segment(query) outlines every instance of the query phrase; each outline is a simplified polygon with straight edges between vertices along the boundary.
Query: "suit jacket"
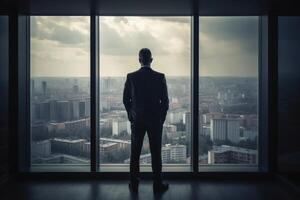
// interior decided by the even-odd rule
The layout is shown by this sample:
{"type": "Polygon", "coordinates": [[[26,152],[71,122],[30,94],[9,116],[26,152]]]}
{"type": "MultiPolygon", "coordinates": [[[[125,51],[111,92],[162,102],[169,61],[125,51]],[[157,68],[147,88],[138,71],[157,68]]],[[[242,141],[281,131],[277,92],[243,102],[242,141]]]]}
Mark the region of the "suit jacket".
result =
{"type": "Polygon", "coordinates": [[[149,123],[153,123],[158,122],[162,124],[164,123],[169,106],[168,94],[165,76],[164,74],[157,72],[153,70],[149,67],[141,67],[140,69],[134,72],[127,74],[123,95],[123,102],[125,106],[128,116],[129,121],[133,123],[143,122],[149,123]]]}

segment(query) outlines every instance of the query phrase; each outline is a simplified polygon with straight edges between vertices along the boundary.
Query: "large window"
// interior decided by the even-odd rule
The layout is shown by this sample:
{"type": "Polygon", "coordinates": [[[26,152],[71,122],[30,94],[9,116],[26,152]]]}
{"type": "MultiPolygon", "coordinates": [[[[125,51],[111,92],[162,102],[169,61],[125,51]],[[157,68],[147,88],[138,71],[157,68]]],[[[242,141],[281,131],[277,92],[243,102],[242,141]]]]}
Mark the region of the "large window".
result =
{"type": "MultiPolygon", "coordinates": [[[[191,60],[191,17],[100,17],[100,164],[129,164],[130,148],[131,143],[130,138],[131,131],[125,108],[122,102],[122,98],[126,74],[140,69],[140,65],[138,61],[138,53],[140,49],[146,47],[151,49],[154,59],[152,65],[153,69],[166,74],[170,103],[170,108],[165,123],[163,127],[162,152],[163,165],[172,164],[189,164],[191,156],[191,132],[189,127],[191,126],[190,102],[191,92],[190,82],[191,60]]],[[[151,164],[151,158],[147,134],[144,139],[144,144],[140,160],[140,164],[151,164]]]]}
{"type": "MultiPolygon", "coordinates": [[[[90,16],[31,16],[30,22],[30,88],[30,147],[30,164],[32,171],[50,171],[51,167],[64,171],[70,171],[70,166],[80,170],[88,171],[99,163],[101,171],[127,171],[130,157],[131,135],[130,125],[122,100],[125,79],[127,74],[139,69],[138,54],[140,49],[146,47],[151,49],[154,59],[151,68],[166,75],[170,104],[166,120],[163,126],[162,147],[163,171],[183,169],[190,171],[192,163],[200,166],[199,171],[207,166],[226,167],[230,168],[234,165],[241,169],[241,165],[258,167],[259,109],[259,17],[199,17],[199,51],[199,55],[194,55],[192,46],[193,42],[192,25],[192,17],[149,17],[103,16],[99,17],[99,24],[90,26],[90,16]],[[199,78],[199,92],[192,88],[192,77],[199,78]],[[90,62],[90,58],[94,61],[98,60],[99,74],[90,74],[96,62],[90,62]],[[192,108],[191,97],[199,99],[199,110],[192,108]],[[99,106],[99,116],[91,115],[91,108],[99,106]],[[197,147],[192,145],[197,132],[199,142],[197,147]],[[192,123],[199,123],[199,130],[192,130],[192,123]],[[199,59],[199,66],[193,66],[192,59],[199,59]],[[198,147],[198,163],[192,162],[197,151],[198,147]],[[192,116],[199,112],[199,121],[195,121],[192,116]],[[199,67],[199,74],[190,73],[196,68],[199,67]],[[96,95],[90,95],[91,87],[96,95]],[[90,33],[95,30],[96,38],[90,33]],[[99,144],[98,148],[94,148],[94,143],[99,144]],[[99,161],[96,153],[99,148],[99,161]],[[95,134],[99,126],[99,134],[95,134]],[[96,41],[92,45],[89,41],[96,41]]],[[[150,169],[151,157],[147,135],[145,135],[140,162],[145,169],[150,169]]]]}
{"type": "Polygon", "coordinates": [[[46,167],[53,165],[64,165],[68,164],[77,165],[89,165],[90,155],[90,83],[89,79],[90,67],[90,30],[89,17],[49,17],[33,16],[30,21],[31,23],[31,40],[30,65],[31,71],[30,84],[31,140],[31,167],[42,166],[47,163],[46,167]]]}
{"type": "Polygon", "coordinates": [[[236,164],[257,165],[258,161],[258,96],[259,46],[259,17],[200,17],[199,22],[199,77],[199,164],[209,164],[213,165],[222,164],[236,164]]]}

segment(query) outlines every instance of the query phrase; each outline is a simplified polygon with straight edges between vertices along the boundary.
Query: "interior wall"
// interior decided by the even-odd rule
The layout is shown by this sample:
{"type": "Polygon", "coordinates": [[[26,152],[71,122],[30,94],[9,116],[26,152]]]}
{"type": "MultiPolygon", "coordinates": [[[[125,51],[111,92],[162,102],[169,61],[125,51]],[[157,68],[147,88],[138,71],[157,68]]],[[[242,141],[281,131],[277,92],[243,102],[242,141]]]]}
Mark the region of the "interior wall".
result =
{"type": "Polygon", "coordinates": [[[299,132],[300,124],[300,56],[300,16],[296,17],[279,17],[278,20],[278,86],[278,110],[279,120],[278,155],[278,168],[280,172],[300,172],[300,130],[299,132]]]}
{"type": "Polygon", "coordinates": [[[8,16],[0,16],[0,100],[0,155],[0,183],[5,181],[7,179],[9,166],[8,163],[8,146],[9,142],[8,137],[9,136],[8,131],[8,80],[9,82],[8,73],[9,66],[8,57],[8,16]]]}

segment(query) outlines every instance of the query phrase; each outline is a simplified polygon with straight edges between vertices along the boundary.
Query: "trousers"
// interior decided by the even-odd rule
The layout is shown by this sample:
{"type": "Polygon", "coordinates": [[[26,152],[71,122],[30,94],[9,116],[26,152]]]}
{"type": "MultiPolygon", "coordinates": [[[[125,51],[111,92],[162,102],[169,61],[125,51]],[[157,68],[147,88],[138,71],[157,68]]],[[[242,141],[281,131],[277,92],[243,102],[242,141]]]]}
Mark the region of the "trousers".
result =
{"type": "Polygon", "coordinates": [[[130,178],[132,182],[138,182],[139,178],[140,168],[140,156],[142,148],[144,138],[146,131],[149,139],[150,150],[151,154],[151,163],[153,174],[153,178],[154,182],[162,182],[162,176],[161,174],[162,170],[162,159],[161,155],[162,141],[162,131],[163,125],[160,123],[148,123],[141,122],[137,123],[131,123],[131,144],[130,167],[130,178]]]}

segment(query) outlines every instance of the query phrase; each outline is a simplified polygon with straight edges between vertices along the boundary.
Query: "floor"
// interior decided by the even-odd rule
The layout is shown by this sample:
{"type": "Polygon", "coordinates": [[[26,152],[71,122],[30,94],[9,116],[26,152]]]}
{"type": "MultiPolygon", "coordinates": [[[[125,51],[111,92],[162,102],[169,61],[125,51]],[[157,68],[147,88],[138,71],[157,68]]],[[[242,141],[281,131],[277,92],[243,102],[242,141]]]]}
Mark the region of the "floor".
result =
{"type": "Polygon", "coordinates": [[[93,200],[107,200],[116,200],[139,199],[144,200],[151,199],[174,200],[200,199],[207,200],[276,200],[299,200],[298,194],[282,183],[274,180],[254,181],[241,181],[233,180],[229,181],[225,180],[194,180],[190,181],[184,180],[172,180],[168,181],[170,185],[170,189],[166,192],[160,195],[153,195],[152,188],[152,183],[148,180],[142,181],[137,195],[131,194],[128,189],[127,181],[123,180],[105,180],[99,181],[95,180],[73,181],[50,181],[43,180],[39,181],[16,181],[11,183],[5,188],[3,187],[0,191],[0,199],[3,200],[93,200]]]}

